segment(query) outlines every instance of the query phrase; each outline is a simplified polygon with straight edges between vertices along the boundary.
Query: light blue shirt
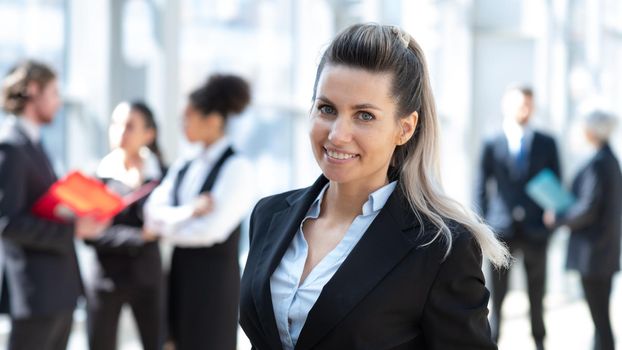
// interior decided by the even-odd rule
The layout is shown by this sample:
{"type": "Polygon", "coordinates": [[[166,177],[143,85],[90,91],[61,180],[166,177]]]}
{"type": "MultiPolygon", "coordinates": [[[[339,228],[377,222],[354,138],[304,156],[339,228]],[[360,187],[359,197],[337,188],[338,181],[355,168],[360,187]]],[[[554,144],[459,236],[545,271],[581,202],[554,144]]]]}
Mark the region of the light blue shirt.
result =
{"type": "Polygon", "coordinates": [[[304,222],[308,219],[317,219],[320,215],[321,205],[323,196],[329,184],[325,186],[310,207],[296,234],[290,244],[279,265],[271,276],[270,283],[273,307],[280,338],[284,350],[293,350],[296,344],[309,312],[317,300],[323,288],[329,281],[358,242],[383,207],[398,183],[394,181],[370,194],[362,209],[362,214],[356,217],[337,246],[318,263],[308,275],[301,285],[300,280],[308,254],[308,245],[305,239],[302,229],[304,222]]]}

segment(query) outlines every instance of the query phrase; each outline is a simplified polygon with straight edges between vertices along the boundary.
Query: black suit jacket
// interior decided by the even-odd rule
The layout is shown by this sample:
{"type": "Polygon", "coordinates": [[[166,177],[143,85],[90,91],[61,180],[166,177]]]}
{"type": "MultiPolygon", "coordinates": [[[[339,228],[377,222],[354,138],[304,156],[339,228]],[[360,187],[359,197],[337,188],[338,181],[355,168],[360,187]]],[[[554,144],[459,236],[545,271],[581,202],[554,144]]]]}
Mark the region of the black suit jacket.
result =
{"type": "MultiPolygon", "coordinates": [[[[485,287],[481,266],[482,258],[480,250],[469,232],[457,225],[453,225],[454,243],[450,255],[444,261],[445,247],[438,241],[426,247],[421,246],[437,231],[426,221],[421,225],[406,202],[400,190],[396,189],[359,242],[332,278],[325,286],[307,318],[296,346],[298,350],[315,349],[474,349],[497,349],[491,338],[487,318],[489,294],[485,287]]],[[[322,176],[312,187],[265,198],[256,205],[251,218],[250,231],[250,250],[242,280],[240,322],[255,349],[281,349],[271,298],[270,277],[280,262],[308,209],[327,180],[322,176]]]]}
{"type": "Polygon", "coordinates": [[[558,220],[558,224],[570,226],[571,232],[568,248],[567,261],[567,268],[578,270],[585,277],[609,277],[620,268],[620,245],[622,206],[622,177],[618,161],[609,146],[605,144],[577,175],[573,183],[572,190],[577,200],[558,220]]]}
{"type": "Polygon", "coordinates": [[[82,292],[82,288],[74,244],[74,228],[72,224],[57,223],[38,218],[31,213],[31,208],[37,199],[46,192],[56,179],[46,155],[35,147],[16,123],[9,120],[3,124],[0,131],[0,228],[4,250],[4,265],[10,296],[10,309],[12,316],[17,318],[44,315],[65,311],[71,311],[75,306],[77,298],[82,292]]]}
{"type": "Polygon", "coordinates": [[[549,168],[561,179],[560,168],[556,144],[553,138],[534,130],[531,142],[528,149],[526,169],[521,172],[516,169],[514,158],[509,149],[506,136],[502,133],[487,141],[483,148],[479,168],[479,173],[476,188],[476,203],[482,215],[502,239],[514,239],[516,223],[520,224],[526,239],[533,242],[546,241],[550,232],[542,221],[543,211],[527,194],[525,190],[526,184],[543,169],[549,168]]]}
{"type": "MultiPolygon", "coordinates": [[[[115,217],[111,226],[95,239],[84,241],[95,248],[97,259],[95,263],[93,286],[96,289],[109,291],[119,289],[141,287],[157,287],[161,285],[163,276],[160,251],[157,241],[146,241],[142,238],[143,216],[143,207],[148,197],[146,196],[126,208],[115,217]]],[[[117,180],[111,179],[102,179],[111,190],[121,195],[128,194],[133,190],[117,180]]]]}

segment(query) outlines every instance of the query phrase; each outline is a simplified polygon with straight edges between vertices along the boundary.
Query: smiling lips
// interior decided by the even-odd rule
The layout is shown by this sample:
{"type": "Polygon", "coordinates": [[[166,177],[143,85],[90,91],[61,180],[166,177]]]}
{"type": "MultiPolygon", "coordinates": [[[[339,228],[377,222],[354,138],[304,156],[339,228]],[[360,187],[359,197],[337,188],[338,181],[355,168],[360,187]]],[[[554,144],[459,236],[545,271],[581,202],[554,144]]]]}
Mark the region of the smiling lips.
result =
{"type": "Polygon", "coordinates": [[[345,160],[354,159],[352,158],[358,157],[358,154],[356,154],[340,152],[333,150],[325,148],[325,152],[327,156],[331,159],[344,161],[345,160]]]}

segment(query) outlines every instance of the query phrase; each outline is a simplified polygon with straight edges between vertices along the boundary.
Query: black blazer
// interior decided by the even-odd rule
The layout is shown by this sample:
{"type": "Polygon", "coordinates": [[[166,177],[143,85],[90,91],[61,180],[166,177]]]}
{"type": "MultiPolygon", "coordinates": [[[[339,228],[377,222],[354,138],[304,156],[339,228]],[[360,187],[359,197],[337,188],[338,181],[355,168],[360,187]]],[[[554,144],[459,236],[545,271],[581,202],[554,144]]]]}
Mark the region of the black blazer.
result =
{"type": "Polygon", "coordinates": [[[510,152],[506,136],[502,133],[487,141],[483,148],[480,161],[478,178],[476,186],[476,204],[482,215],[498,234],[505,239],[513,239],[515,232],[514,225],[519,222],[527,239],[536,242],[546,241],[550,232],[542,221],[543,211],[526,193],[525,189],[527,182],[545,168],[549,168],[561,179],[560,168],[556,144],[553,138],[534,130],[532,139],[528,149],[526,170],[521,173],[515,169],[514,158],[510,152]]]}
{"type": "MultiPolygon", "coordinates": [[[[404,199],[400,190],[396,189],[359,242],[323,290],[309,314],[296,346],[298,350],[315,349],[472,349],[484,350],[497,348],[491,339],[487,316],[488,294],[481,269],[482,258],[480,250],[471,235],[462,227],[453,224],[454,243],[451,253],[444,261],[445,247],[438,241],[426,247],[420,247],[437,231],[426,221],[422,227],[404,199]]],[[[256,206],[251,217],[250,230],[250,250],[242,280],[240,322],[254,349],[281,349],[271,298],[270,277],[278,265],[311,204],[327,181],[323,176],[313,186],[262,199],[256,206]]]]}
{"type": "Polygon", "coordinates": [[[577,200],[573,206],[560,216],[557,224],[570,226],[571,232],[568,248],[567,261],[567,268],[578,270],[585,277],[609,277],[620,268],[620,247],[622,204],[622,177],[619,164],[609,145],[604,145],[577,175],[573,183],[572,190],[577,200]]]}
{"type": "Polygon", "coordinates": [[[46,192],[56,179],[46,155],[32,143],[16,123],[7,120],[0,129],[0,227],[4,249],[4,267],[9,289],[11,315],[18,318],[43,315],[72,310],[75,306],[77,298],[83,293],[74,244],[74,228],[72,224],[57,223],[38,218],[31,213],[31,208],[37,199],[46,192]]]}
{"type": "MultiPolygon", "coordinates": [[[[95,248],[97,259],[94,269],[94,278],[92,288],[103,290],[109,290],[139,287],[161,287],[163,275],[160,251],[157,241],[146,241],[142,238],[143,216],[143,207],[148,197],[145,197],[126,208],[114,218],[111,226],[103,232],[101,236],[91,240],[84,241],[95,248]]],[[[122,195],[130,193],[132,189],[118,181],[111,179],[102,179],[111,190],[122,195]]]]}

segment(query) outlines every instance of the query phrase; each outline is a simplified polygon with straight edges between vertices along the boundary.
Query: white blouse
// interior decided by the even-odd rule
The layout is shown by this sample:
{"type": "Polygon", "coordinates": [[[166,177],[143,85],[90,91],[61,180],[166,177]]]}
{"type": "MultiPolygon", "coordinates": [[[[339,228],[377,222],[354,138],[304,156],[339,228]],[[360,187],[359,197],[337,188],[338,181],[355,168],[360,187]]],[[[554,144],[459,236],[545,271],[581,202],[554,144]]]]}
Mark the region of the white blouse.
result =
{"type": "Polygon", "coordinates": [[[178,246],[189,247],[207,247],[224,242],[249,212],[255,201],[255,191],[253,167],[247,159],[237,153],[227,159],[221,168],[210,194],[214,202],[214,208],[210,213],[199,217],[193,217],[194,201],[198,195],[205,180],[214,165],[230,145],[229,140],[225,137],[215,143],[203,149],[195,156],[189,160],[185,159],[175,162],[162,182],[154,191],[149,198],[145,206],[145,227],[159,234],[166,240],[178,246]],[[178,193],[179,205],[174,207],[173,203],[175,182],[179,172],[190,160],[190,164],[179,186],[178,193]]]}

